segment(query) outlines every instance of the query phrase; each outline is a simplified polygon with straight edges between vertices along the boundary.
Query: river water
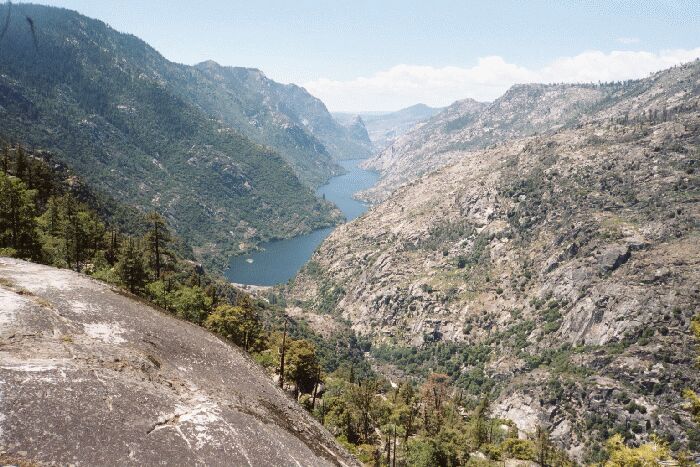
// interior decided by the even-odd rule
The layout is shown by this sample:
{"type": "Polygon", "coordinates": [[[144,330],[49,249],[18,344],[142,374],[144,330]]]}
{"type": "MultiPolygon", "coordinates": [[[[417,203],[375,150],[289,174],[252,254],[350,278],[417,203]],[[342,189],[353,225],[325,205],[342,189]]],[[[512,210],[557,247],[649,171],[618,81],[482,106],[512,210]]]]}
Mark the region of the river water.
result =
{"type": "MultiPolygon", "coordinates": [[[[231,282],[254,285],[273,285],[288,282],[308,260],[315,250],[334,228],[330,227],[312,232],[308,234],[284,240],[279,240],[261,244],[262,251],[253,252],[249,254],[233,257],[225,274],[231,282]]],[[[336,204],[349,221],[358,217],[368,209],[368,205],[352,198],[353,194],[371,187],[378,181],[378,174],[361,169],[357,165],[363,160],[348,160],[339,162],[348,172],[330,179],[328,183],[317,190],[317,194],[336,204]]]]}

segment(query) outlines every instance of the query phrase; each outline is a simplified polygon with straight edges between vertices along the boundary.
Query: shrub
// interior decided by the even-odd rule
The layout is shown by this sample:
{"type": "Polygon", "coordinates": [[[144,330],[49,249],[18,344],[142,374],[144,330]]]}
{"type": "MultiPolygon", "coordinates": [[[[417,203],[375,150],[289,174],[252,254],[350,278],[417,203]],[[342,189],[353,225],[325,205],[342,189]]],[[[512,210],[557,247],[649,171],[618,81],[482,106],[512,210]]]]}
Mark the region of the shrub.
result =
{"type": "Polygon", "coordinates": [[[513,438],[509,438],[502,442],[500,446],[503,453],[509,457],[521,460],[535,460],[535,448],[532,441],[513,438]]]}
{"type": "Polygon", "coordinates": [[[493,444],[485,444],[480,447],[481,452],[483,452],[488,458],[492,460],[497,461],[501,460],[503,456],[503,451],[500,447],[493,444]]]}

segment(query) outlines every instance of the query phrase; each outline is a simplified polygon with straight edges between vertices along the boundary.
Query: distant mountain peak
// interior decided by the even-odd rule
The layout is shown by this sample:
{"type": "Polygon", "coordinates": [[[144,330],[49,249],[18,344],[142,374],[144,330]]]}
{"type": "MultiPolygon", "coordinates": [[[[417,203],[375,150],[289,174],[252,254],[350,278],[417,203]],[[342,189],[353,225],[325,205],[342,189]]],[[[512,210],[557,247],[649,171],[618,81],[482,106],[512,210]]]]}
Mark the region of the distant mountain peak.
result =
{"type": "Polygon", "coordinates": [[[195,67],[200,68],[220,68],[221,66],[219,63],[213,60],[209,59],[198,63],[194,65],[195,67]]]}
{"type": "Polygon", "coordinates": [[[538,133],[549,132],[590,119],[608,118],[626,114],[639,113],[642,102],[656,101],[654,108],[659,112],[681,105],[682,96],[688,94],[689,83],[700,73],[700,62],[695,61],[656,73],[645,79],[620,81],[607,83],[521,83],[513,85],[501,96],[492,102],[484,103],[469,98],[457,101],[419,127],[395,140],[391,146],[366,162],[364,166],[381,171],[383,177],[367,196],[377,201],[404,183],[450,163],[464,151],[483,149],[493,144],[538,133]],[[639,93],[637,100],[627,99],[631,93],[639,93]]]}
{"type": "Polygon", "coordinates": [[[232,66],[222,65],[215,61],[210,59],[196,64],[195,63],[194,67],[200,70],[216,71],[220,72],[224,71],[239,72],[243,72],[247,73],[260,75],[262,77],[267,78],[263,71],[257,68],[251,67],[246,67],[232,66]]]}
{"type": "MultiPolygon", "coordinates": [[[[194,65],[202,72],[214,76],[227,89],[228,97],[232,96],[243,104],[245,113],[255,113],[255,120],[258,124],[263,117],[256,106],[265,106],[272,114],[267,117],[276,122],[283,122],[282,126],[287,130],[285,135],[279,135],[264,142],[273,146],[285,155],[284,148],[296,153],[303,152],[300,157],[314,152],[324,154],[338,160],[368,157],[371,153],[371,142],[363,132],[352,131],[334,120],[321,100],[315,97],[302,87],[292,83],[288,84],[279,83],[269,78],[259,69],[239,67],[224,67],[210,61],[194,65]],[[293,144],[285,146],[281,151],[278,145],[281,138],[294,140],[293,144]]],[[[293,165],[301,178],[309,177],[310,171],[318,170],[313,165],[298,166],[293,165]]],[[[212,98],[208,103],[211,108],[220,108],[224,103],[212,98]]],[[[250,130],[248,125],[243,125],[241,130],[245,132],[250,130]]],[[[312,182],[326,181],[313,178],[312,182]]]]}
{"type": "Polygon", "coordinates": [[[435,107],[432,107],[427,105],[423,103],[419,103],[412,105],[402,109],[400,109],[406,111],[410,110],[412,111],[415,110],[426,110],[435,109],[435,107]]]}

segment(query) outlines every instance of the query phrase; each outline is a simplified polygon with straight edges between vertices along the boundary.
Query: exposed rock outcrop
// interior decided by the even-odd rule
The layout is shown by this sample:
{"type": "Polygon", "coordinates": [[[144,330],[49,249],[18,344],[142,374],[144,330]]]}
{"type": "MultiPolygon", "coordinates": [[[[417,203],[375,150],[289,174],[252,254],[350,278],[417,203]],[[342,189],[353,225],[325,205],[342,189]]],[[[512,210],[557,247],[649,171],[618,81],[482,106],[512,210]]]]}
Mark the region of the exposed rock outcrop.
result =
{"type": "Polygon", "coordinates": [[[537,134],[544,135],[585,122],[623,117],[630,118],[651,112],[662,118],[670,109],[682,106],[686,96],[694,91],[697,62],[661,72],[642,80],[601,84],[519,84],[512,87],[502,96],[491,103],[480,103],[470,99],[455,102],[444,110],[397,139],[388,147],[364,163],[363,167],[379,171],[383,177],[376,186],[362,194],[362,198],[380,202],[401,185],[413,181],[422,175],[460,160],[462,152],[482,149],[511,140],[537,134]]]}
{"type": "MultiPolygon", "coordinates": [[[[375,151],[380,151],[389,146],[392,142],[418,124],[427,120],[434,115],[440,112],[443,109],[430,107],[424,104],[416,104],[412,106],[392,112],[367,113],[361,114],[362,119],[367,132],[375,151]]],[[[349,113],[334,113],[333,116],[339,121],[347,125],[351,124],[357,116],[349,113]]]]}
{"type": "Polygon", "coordinates": [[[64,465],[152,465],[164,463],[179,465],[353,465],[357,464],[311,416],[284,394],[244,352],[200,328],[158,311],[106,285],[76,273],[0,257],[0,449],[8,459],[64,465]]]}
{"type": "Polygon", "coordinates": [[[501,397],[495,402],[499,415],[520,414],[515,421],[525,430],[536,420],[553,429],[558,441],[580,460],[586,448],[603,441],[616,430],[640,441],[654,431],[698,451],[700,446],[681,397],[681,390],[700,386],[692,351],[694,341],[689,329],[691,317],[700,310],[700,160],[700,66],[698,62],[657,74],[637,86],[628,97],[602,110],[600,116],[544,136],[532,136],[481,151],[455,151],[453,164],[399,188],[388,200],[330,234],[291,288],[290,298],[349,320],[356,331],[391,347],[416,346],[426,360],[424,370],[443,369],[467,389],[492,381],[501,397]],[[445,346],[431,354],[430,349],[443,342],[445,346]]]}
{"type": "Polygon", "coordinates": [[[247,68],[222,66],[211,60],[199,64],[194,67],[219,85],[218,92],[213,92],[207,87],[202,86],[201,79],[190,84],[191,93],[196,96],[198,103],[226,123],[232,125],[255,140],[276,148],[290,162],[302,179],[309,179],[309,172],[329,175],[338,172],[337,168],[330,170],[326,159],[329,155],[336,160],[368,157],[371,152],[371,142],[361,119],[347,126],[342,125],[333,118],[322,101],[309,94],[304,88],[294,84],[280,84],[266,77],[260,70],[247,68]]]}

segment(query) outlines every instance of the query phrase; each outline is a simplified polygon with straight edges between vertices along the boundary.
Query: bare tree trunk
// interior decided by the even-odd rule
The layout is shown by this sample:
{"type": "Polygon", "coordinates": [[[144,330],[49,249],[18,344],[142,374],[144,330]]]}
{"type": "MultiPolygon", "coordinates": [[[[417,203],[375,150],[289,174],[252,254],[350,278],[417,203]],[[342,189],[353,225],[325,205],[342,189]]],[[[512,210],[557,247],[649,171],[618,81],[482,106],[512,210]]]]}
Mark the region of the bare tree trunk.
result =
{"type": "Polygon", "coordinates": [[[396,448],[397,444],[397,434],[396,425],[394,425],[393,428],[394,433],[393,446],[393,456],[392,467],[396,467],[396,456],[397,452],[396,448]]]}
{"type": "Polygon", "coordinates": [[[317,372],[316,379],[314,386],[312,398],[312,412],[315,408],[315,404],[317,395],[318,388],[320,381],[320,375],[321,371],[320,366],[317,372]]]}
{"type": "Polygon", "coordinates": [[[387,436],[386,444],[387,464],[387,465],[391,466],[391,436],[389,433],[387,436]]]}
{"type": "Polygon", "coordinates": [[[287,321],[285,316],[282,344],[280,352],[280,370],[279,387],[284,389],[284,381],[285,359],[285,347],[286,343],[287,325],[287,321]]]}
{"type": "Polygon", "coordinates": [[[154,232],[155,254],[155,260],[156,276],[158,280],[160,278],[161,268],[160,260],[159,241],[160,243],[159,234],[157,220],[154,219],[154,232]]]}
{"type": "Polygon", "coordinates": [[[321,424],[324,425],[325,421],[325,403],[323,399],[321,399],[321,424]]]}

